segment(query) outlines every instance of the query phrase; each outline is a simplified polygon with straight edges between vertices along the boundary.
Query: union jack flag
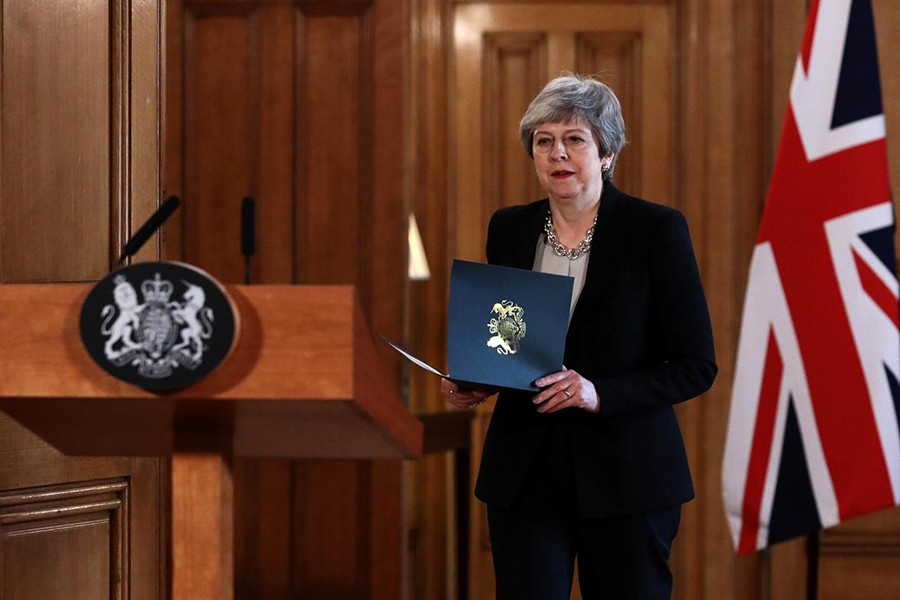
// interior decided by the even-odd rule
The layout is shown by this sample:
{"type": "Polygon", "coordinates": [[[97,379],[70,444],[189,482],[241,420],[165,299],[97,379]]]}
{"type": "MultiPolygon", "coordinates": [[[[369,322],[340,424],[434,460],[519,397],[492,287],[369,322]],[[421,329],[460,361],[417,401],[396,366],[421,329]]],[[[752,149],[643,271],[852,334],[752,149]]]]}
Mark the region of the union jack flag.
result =
{"type": "Polygon", "coordinates": [[[894,225],[871,0],[814,0],[793,75],[790,100],[750,269],[742,320],[723,467],[723,493],[733,540],[739,554],[837,524],[850,518],[894,506],[900,502],[900,384],[900,335],[898,331],[898,294],[893,237],[894,225]]]}

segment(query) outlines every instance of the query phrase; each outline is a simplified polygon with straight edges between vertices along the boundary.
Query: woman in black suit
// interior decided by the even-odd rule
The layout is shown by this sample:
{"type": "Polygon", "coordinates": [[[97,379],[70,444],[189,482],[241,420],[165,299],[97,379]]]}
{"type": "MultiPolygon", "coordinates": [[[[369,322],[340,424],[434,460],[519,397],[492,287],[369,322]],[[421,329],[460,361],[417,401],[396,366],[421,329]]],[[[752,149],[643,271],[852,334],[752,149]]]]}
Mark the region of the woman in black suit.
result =
{"type": "MultiPolygon", "coordinates": [[[[488,229],[487,256],[489,263],[572,276],[575,280],[563,370],[536,380],[540,393],[501,392],[486,437],[475,495],[487,504],[498,599],[568,600],[570,594],[576,555],[583,599],[663,599],[671,596],[672,579],[667,560],[680,521],[680,506],[694,495],[685,450],[672,406],[707,391],[717,372],[708,311],[685,219],[677,210],[626,195],[611,184],[617,156],[626,141],[620,105],[612,90],[594,79],[566,75],[551,81],[529,106],[520,124],[520,136],[548,198],[531,204],[504,208],[494,213],[488,229]]],[[[444,379],[441,393],[458,409],[479,406],[490,393],[485,390],[461,389],[444,379]]]]}

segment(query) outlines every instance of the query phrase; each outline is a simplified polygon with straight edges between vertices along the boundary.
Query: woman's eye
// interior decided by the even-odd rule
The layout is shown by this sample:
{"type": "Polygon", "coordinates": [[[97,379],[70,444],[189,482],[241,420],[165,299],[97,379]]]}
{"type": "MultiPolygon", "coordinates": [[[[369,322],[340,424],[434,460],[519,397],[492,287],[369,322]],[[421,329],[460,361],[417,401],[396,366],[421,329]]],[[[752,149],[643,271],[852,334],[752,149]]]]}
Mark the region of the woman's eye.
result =
{"type": "Polygon", "coordinates": [[[572,136],[568,139],[573,143],[580,143],[584,141],[584,138],[583,138],[579,136],[572,136]]]}
{"type": "Polygon", "coordinates": [[[548,138],[539,138],[535,140],[535,144],[540,146],[544,145],[548,145],[550,143],[550,139],[548,138]]]}

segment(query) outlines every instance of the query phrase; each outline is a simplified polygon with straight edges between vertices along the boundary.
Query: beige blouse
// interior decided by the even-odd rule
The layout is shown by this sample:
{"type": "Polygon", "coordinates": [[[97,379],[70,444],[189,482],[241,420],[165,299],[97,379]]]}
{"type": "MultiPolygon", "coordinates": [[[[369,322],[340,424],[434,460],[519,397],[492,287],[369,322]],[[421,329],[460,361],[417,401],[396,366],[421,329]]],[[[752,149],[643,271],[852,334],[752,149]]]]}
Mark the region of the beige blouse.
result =
{"type": "Polygon", "coordinates": [[[570,306],[569,317],[570,321],[584,284],[590,252],[585,253],[574,260],[556,254],[550,246],[546,244],[543,233],[538,239],[534,263],[532,270],[546,273],[574,277],[573,291],[570,306]]]}

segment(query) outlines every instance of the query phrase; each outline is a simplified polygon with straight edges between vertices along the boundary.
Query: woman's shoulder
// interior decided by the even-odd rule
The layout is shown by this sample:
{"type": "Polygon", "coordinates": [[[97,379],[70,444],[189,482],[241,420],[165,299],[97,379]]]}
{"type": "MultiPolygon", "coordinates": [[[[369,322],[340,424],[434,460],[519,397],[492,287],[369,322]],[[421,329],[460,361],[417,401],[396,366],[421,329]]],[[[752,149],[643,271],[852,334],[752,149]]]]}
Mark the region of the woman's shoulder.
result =
{"type": "Polygon", "coordinates": [[[512,234],[533,228],[534,224],[543,220],[549,208],[549,203],[547,198],[527,204],[507,206],[496,210],[490,219],[489,228],[489,233],[502,234],[508,232],[512,234]]]}
{"type": "Polygon", "coordinates": [[[633,219],[668,222],[674,221],[676,222],[684,220],[684,216],[677,208],[620,192],[619,193],[621,197],[620,202],[622,213],[633,219]]]}
{"type": "MultiPolygon", "coordinates": [[[[667,234],[664,232],[684,231],[688,229],[687,221],[681,211],[676,208],[620,192],[618,190],[613,203],[615,207],[607,213],[609,216],[608,223],[615,223],[612,229],[622,236],[628,238],[632,238],[636,241],[648,235],[652,237],[667,234]]],[[[601,212],[603,208],[601,203],[601,212]]]]}
{"type": "Polygon", "coordinates": [[[537,214],[545,214],[549,206],[547,198],[526,204],[505,206],[495,211],[491,219],[503,222],[529,221],[537,214]]]}

